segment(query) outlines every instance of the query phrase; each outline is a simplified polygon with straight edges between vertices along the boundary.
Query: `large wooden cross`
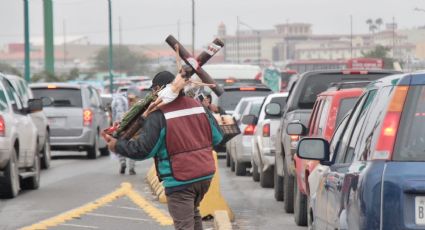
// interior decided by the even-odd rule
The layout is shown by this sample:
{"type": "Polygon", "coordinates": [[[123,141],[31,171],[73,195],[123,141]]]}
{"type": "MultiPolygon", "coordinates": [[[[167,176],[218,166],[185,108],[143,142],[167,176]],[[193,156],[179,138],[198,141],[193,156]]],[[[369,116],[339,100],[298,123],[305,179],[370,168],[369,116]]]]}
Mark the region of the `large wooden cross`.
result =
{"type": "Polygon", "coordinates": [[[186,77],[189,77],[196,73],[203,83],[211,84],[215,85],[210,89],[219,97],[224,91],[222,87],[215,83],[213,79],[206,71],[202,69],[202,66],[221,49],[225,45],[221,40],[217,38],[210,44],[206,50],[205,50],[195,59],[171,34],[166,39],[167,44],[174,50],[175,50],[184,62],[191,68],[190,71],[186,71],[186,77]]]}

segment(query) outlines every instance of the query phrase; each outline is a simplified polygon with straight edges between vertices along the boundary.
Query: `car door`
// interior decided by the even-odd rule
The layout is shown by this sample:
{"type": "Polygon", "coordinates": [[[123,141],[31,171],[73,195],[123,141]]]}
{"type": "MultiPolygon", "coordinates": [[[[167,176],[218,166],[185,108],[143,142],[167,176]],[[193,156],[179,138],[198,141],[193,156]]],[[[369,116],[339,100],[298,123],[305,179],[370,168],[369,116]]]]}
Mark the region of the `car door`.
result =
{"type": "Polygon", "coordinates": [[[3,84],[5,88],[8,99],[13,109],[12,113],[14,118],[13,124],[16,128],[18,134],[19,142],[19,157],[18,161],[20,167],[24,167],[32,165],[33,158],[34,150],[36,137],[34,137],[34,127],[30,118],[28,114],[23,111],[23,105],[17,93],[13,87],[7,79],[3,79],[3,84]]]}
{"type": "Polygon", "coordinates": [[[327,219],[328,225],[327,229],[336,229],[340,228],[340,216],[344,208],[343,200],[345,189],[343,189],[344,179],[349,179],[346,174],[352,174],[349,170],[354,158],[355,153],[354,149],[364,124],[370,107],[376,95],[376,90],[371,90],[360,99],[353,111],[346,129],[336,152],[335,163],[329,167],[329,172],[326,177],[325,181],[325,185],[327,196],[327,219]]]}

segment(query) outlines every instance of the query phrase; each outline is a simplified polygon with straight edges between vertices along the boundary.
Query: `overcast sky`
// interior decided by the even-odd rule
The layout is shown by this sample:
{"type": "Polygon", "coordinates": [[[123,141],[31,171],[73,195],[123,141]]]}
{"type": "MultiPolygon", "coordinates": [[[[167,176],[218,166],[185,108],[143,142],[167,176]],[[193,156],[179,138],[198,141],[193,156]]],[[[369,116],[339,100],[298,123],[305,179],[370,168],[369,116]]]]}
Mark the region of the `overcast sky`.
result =
{"type": "MultiPolygon", "coordinates": [[[[425,25],[425,12],[419,12],[412,10],[416,7],[425,8],[425,0],[277,0],[196,0],[196,46],[199,47],[211,41],[217,32],[217,26],[222,22],[226,23],[228,33],[234,34],[236,27],[236,19],[237,15],[245,23],[256,29],[272,29],[274,25],[287,22],[305,22],[313,24],[313,33],[319,34],[333,34],[350,33],[350,15],[353,15],[354,33],[364,33],[368,31],[365,22],[368,18],[383,18],[384,22],[391,22],[393,15],[400,28],[416,27],[425,25]]],[[[141,44],[152,43],[161,43],[169,33],[177,36],[178,21],[180,21],[180,37],[182,42],[187,44],[191,43],[191,0],[113,0],[114,42],[118,43],[118,17],[122,18],[122,31],[123,43],[141,44]]],[[[67,35],[87,35],[91,42],[106,44],[108,40],[107,13],[107,0],[54,0],[55,34],[59,36],[63,35],[63,25],[65,20],[67,35]]],[[[12,42],[23,42],[23,0],[0,0],[0,44],[12,42]]],[[[41,37],[43,32],[42,9],[42,0],[30,0],[30,11],[31,37],[41,37]]]]}

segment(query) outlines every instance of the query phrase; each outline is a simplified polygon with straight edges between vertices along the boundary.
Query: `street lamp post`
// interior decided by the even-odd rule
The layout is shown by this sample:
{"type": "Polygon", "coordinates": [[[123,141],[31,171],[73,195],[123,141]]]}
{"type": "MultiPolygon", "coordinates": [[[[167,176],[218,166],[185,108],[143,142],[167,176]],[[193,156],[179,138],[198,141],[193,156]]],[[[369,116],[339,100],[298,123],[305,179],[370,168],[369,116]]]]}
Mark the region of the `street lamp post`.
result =
{"type": "Polygon", "coordinates": [[[108,12],[109,30],[109,77],[110,87],[109,87],[111,95],[113,92],[113,56],[112,31],[112,4],[111,0],[108,0],[108,12]]]}
{"type": "Polygon", "coordinates": [[[25,57],[25,61],[24,59],[25,65],[25,80],[28,82],[30,82],[30,50],[29,31],[29,10],[28,1],[30,0],[24,0],[24,29],[25,57]]]}

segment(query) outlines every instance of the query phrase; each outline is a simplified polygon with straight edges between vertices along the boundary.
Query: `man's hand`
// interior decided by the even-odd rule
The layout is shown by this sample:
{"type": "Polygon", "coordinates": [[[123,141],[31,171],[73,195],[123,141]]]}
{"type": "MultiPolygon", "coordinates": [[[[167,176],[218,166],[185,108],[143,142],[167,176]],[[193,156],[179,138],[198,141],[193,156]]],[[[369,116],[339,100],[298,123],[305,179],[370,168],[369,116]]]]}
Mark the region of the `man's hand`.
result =
{"type": "Polygon", "coordinates": [[[106,133],[102,131],[101,134],[102,136],[106,142],[109,150],[113,152],[115,152],[116,151],[116,147],[117,139],[114,138],[106,133]]]}

